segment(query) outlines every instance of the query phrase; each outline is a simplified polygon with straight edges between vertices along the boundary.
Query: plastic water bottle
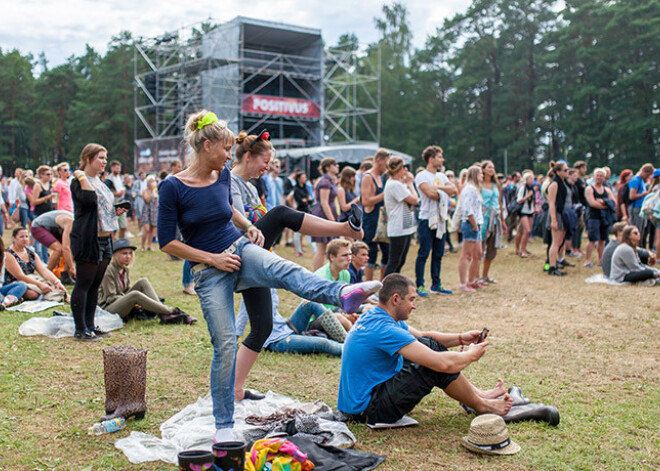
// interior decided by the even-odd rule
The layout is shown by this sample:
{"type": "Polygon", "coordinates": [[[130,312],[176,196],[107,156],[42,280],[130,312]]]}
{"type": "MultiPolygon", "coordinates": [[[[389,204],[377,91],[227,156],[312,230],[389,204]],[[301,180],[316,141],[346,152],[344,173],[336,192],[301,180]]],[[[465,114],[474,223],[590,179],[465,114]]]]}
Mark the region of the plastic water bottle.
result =
{"type": "Polygon", "coordinates": [[[124,429],[126,425],[125,419],[120,417],[121,418],[116,418],[97,423],[88,428],[88,435],[101,435],[107,433],[112,433],[124,429]]]}

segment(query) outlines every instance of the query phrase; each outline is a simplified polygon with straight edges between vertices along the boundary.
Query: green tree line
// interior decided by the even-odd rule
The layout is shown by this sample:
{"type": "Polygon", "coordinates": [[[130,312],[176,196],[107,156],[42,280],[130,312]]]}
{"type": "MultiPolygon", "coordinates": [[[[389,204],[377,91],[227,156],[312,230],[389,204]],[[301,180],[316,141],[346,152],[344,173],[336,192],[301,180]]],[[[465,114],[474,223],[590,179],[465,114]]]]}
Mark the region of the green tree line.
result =
{"type": "MultiPolygon", "coordinates": [[[[468,10],[445,20],[420,50],[412,47],[413,30],[407,8],[401,3],[383,6],[381,16],[373,20],[381,38],[367,49],[367,59],[375,60],[380,53],[382,69],[381,145],[418,156],[427,144],[441,144],[453,168],[486,158],[494,160],[501,172],[506,157],[509,172],[526,168],[543,169],[551,159],[586,160],[593,166],[608,165],[616,171],[626,168],[636,169],[647,161],[657,164],[660,150],[660,3],[656,0],[489,0],[474,0],[468,10]]],[[[123,32],[112,39],[104,56],[88,46],[84,56],[70,57],[66,63],[50,69],[43,54],[36,59],[13,50],[0,52],[0,164],[7,168],[76,160],[84,143],[95,141],[106,145],[110,155],[132,167],[133,145],[133,57],[131,33],[123,32]]],[[[360,39],[347,31],[335,47],[356,48],[360,39]]]]}

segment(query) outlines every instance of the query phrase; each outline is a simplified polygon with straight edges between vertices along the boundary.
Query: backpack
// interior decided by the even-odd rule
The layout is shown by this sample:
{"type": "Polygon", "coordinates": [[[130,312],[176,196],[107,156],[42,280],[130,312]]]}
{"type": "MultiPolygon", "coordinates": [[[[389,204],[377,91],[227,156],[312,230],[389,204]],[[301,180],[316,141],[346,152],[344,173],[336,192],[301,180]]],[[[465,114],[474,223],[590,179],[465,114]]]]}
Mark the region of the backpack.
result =
{"type": "Polygon", "coordinates": [[[653,215],[654,209],[659,200],[660,196],[660,190],[658,190],[649,194],[645,197],[643,202],[639,213],[640,217],[647,217],[653,215]]]}
{"type": "Polygon", "coordinates": [[[505,197],[507,204],[506,206],[508,214],[513,216],[519,214],[523,204],[518,203],[517,198],[517,192],[518,188],[514,185],[512,185],[506,189],[505,193],[505,197]]]}

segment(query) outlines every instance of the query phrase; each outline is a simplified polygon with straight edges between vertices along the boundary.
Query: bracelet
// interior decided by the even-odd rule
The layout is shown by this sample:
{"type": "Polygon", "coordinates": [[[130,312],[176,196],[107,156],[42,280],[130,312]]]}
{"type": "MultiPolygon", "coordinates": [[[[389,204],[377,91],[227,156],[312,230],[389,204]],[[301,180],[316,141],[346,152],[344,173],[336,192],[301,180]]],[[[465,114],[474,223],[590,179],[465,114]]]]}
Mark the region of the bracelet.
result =
{"type": "Polygon", "coordinates": [[[459,333],[458,336],[459,345],[463,346],[464,344],[462,340],[462,334],[459,333]]]}
{"type": "Polygon", "coordinates": [[[246,232],[250,229],[249,228],[253,226],[253,224],[248,222],[247,226],[246,224],[245,232],[246,232]]]}

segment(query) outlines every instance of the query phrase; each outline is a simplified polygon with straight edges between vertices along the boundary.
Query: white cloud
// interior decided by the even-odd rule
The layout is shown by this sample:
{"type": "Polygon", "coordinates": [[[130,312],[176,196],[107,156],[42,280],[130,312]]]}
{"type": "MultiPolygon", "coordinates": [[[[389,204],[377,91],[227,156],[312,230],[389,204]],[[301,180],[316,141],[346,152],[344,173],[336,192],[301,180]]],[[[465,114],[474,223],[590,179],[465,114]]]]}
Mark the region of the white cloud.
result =
{"type": "MultiPolygon", "coordinates": [[[[134,36],[151,37],[205,20],[211,17],[222,23],[238,15],[318,28],[322,29],[325,42],[333,45],[342,33],[355,33],[362,42],[374,42],[377,38],[373,19],[381,14],[382,2],[346,0],[325,1],[283,0],[255,0],[248,3],[238,0],[190,0],[186,1],[128,0],[57,0],[27,1],[1,0],[0,5],[0,46],[4,51],[16,48],[25,53],[30,52],[36,55],[43,50],[52,65],[61,64],[68,56],[84,54],[86,43],[103,53],[111,37],[123,30],[131,31],[134,36]]],[[[409,11],[416,47],[422,47],[428,35],[433,34],[446,18],[467,8],[470,0],[446,0],[442,2],[430,2],[426,0],[409,0],[404,2],[409,11]]]]}

